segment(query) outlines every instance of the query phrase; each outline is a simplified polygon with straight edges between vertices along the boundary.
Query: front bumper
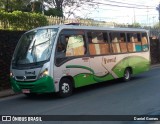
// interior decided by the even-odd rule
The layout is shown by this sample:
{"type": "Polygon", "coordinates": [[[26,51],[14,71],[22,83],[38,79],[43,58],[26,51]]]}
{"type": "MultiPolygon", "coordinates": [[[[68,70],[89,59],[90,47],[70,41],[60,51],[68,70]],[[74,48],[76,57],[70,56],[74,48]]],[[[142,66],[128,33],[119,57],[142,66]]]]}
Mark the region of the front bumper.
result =
{"type": "Polygon", "coordinates": [[[54,81],[50,76],[46,76],[44,77],[39,79],[35,81],[30,82],[29,80],[29,82],[25,81],[17,81],[13,78],[10,78],[11,82],[12,90],[13,88],[14,92],[22,92],[23,89],[26,89],[30,91],[30,93],[46,93],[53,92],[55,91],[54,86],[54,81]]]}

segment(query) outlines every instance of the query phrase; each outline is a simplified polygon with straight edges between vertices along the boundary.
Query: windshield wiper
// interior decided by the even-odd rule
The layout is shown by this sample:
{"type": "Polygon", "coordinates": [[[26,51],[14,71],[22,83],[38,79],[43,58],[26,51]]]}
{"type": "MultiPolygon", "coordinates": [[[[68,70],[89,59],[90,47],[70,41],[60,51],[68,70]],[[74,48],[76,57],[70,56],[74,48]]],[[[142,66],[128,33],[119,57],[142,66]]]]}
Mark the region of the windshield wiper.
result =
{"type": "Polygon", "coordinates": [[[36,38],[33,42],[33,44],[31,48],[31,54],[33,58],[33,62],[36,62],[37,58],[36,57],[35,47],[37,46],[35,46],[36,38]]]}

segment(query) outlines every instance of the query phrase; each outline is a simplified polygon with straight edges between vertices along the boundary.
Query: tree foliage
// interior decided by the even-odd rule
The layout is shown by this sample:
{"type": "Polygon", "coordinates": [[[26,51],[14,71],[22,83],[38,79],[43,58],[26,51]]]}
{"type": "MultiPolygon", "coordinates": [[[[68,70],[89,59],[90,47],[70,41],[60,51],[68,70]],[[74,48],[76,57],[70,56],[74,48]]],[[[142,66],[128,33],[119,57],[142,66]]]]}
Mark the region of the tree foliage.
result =
{"type": "Polygon", "coordinates": [[[55,8],[49,8],[48,10],[44,10],[44,15],[49,16],[55,16],[62,17],[63,15],[61,11],[59,11],[55,8]]]}
{"type": "Polygon", "coordinates": [[[32,13],[17,11],[10,12],[0,11],[0,19],[1,25],[3,25],[2,29],[18,30],[27,30],[38,27],[48,25],[48,22],[45,16],[41,14],[37,13],[32,13]]]}
{"type": "Polygon", "coordinates": [[[158,22],[152,27],[156,28],[160,28],[160,23],[158,22]]]}
{"type": "Polygon", "coordinates": [[[140,23],[136,22],[131,25],[129,25],[129,27],[136,28],[141,28],[142,27],[140,23]]]}
{"type": "Polygon", "coordinates": [[[95,3],[91,1],[94,1],[95,0],[0,0],[0,10],[3,10],[7,12],[19,11],[26,12],[31,12],[42,13],[47,15],[58,16],[66,16],[64,17],[69,18],[70,16],[77,17],[78,15],[78,13],[82,13],[82,11],[85,11],[89,13],[90,11],[96,7],[97,7],[95,3]]]}
{"type": "Polygon", "coordinates": [[[11,12],[15,10],[22,10],[22,9],[24,6],[24,0],[1,0],[0,3],[0,8],[1,10],[5,10],[7,12],[11,12]]]}
{"type": "Polygon", "coordinates": [[[68,18],[71,16],[76,17],[77,17],[78,13],[77,15],[78,11],[79,13],[85,10],[89,12],[93,9],[97,7],[97,5],[91,1],[95,1],[93,0],[45,0],[46,2],[50,4],[50,5],[55,7],[58,11],[62,11],[64,15],[68,18]]]}

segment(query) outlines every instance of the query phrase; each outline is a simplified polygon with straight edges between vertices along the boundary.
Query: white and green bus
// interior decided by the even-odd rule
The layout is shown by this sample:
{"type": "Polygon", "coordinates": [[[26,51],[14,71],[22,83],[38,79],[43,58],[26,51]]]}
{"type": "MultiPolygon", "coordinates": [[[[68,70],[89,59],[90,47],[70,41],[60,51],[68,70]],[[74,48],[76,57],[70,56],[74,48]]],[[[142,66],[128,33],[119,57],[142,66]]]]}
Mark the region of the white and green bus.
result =
{"type": "Polygon", "coordinates": [[[73,89],[76,88],[88,85],[106,81],[119,78],[122,78],[126,81],[130,80],[131,76],[137,74],[144,72],[149,70],[150,66],[150,53],[148,31],[143,29],[119,28],[92,27],[88,26],[64,25],[55,25],[53,26],[49,26],[37,28],[24,33],[18,43],[13,56],[11,64],[11,71],[10,76],[12,89],[16,92],[21,92],[29,96],[36,93],[37,94],[45,93],[54,92],[58,93],[61,97],[66,97],[72,94],[73,89]]]}

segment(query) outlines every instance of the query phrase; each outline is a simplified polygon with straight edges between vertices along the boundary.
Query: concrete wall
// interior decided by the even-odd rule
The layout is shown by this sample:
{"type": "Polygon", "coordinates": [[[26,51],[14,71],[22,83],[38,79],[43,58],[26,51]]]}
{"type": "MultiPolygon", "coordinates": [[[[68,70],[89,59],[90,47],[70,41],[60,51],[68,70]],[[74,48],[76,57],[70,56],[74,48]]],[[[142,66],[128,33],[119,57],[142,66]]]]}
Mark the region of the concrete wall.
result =
{"type": "Polygon", "coordinates": [[[8,89],[10,87],[9,82],[10,66],[11,59],[16,45],[19,39],[24,32],[25,31],[6,31],[0,30],[0,90],[4,89],[8,89]]]}

